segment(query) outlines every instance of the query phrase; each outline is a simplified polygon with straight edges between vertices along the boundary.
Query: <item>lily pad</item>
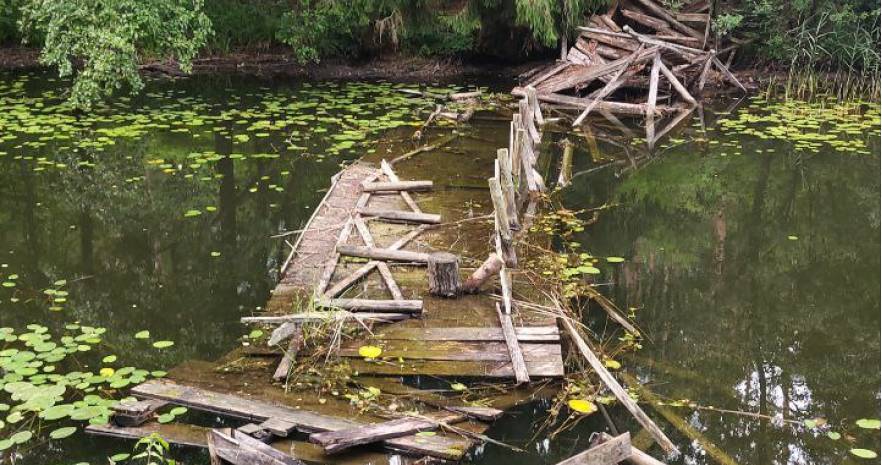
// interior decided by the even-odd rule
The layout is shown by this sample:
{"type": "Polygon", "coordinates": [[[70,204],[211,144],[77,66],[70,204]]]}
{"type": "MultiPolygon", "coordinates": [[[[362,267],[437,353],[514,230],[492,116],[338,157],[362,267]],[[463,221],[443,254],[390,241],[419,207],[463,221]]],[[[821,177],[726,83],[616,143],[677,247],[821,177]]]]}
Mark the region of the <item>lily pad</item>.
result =
{"type": "Polygon", "coordinates": [[[161,340],[153,343],[153,347],[158,349],[162,349],[170,347],[174,345],[174,341],[165,340],[161,340]]]}
{"type": "Polygon", "coordinates": [[[361,346],[359,349],[359,355],[365,358],[372,359],[379,357],[382,353],[382,348],[375,346],[368,345],[366,346],[361,346]]]}
{"type": "Polygon", "coordinates": [[[567,402],[570,409],[576,412],[583,414],[589,414],[593,413],[597,411],[597,406],[592,402],[588,400],[582,399],[572,399],[567,402]]]}
{"type": "Polygon", "coordinates": [[[64,427],[53,430],[49,435],[51,439],[61,439],[69,437],[77,431],[77,427],[64,427]]]}

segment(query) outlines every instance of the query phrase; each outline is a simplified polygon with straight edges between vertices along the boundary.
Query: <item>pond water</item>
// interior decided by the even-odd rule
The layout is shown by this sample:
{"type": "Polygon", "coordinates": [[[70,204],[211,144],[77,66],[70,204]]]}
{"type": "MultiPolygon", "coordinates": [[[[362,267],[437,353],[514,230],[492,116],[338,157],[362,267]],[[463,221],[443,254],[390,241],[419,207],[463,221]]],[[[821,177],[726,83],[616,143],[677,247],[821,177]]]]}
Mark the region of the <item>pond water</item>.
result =
{"type": "MultiPolygon", "coordinates": [[[[704,127],[696,117],[650,154],[642,154],[641,142],[605,143],[600,136],[592,143],[576,134],[565,135],[576,143],[574,183],[561,194],[565,205],[574,210],[607,206],[576,240],[593,255],[625,257],[624,264],[599,263],[604,292],[633,314],[647,337],[640,352],[621,360],[683,420],[739,463],[843,463],[852,448],[878,449],[879,431],[857,427],[855,420],[879,418],[879,253],[879,105],[781,104],[752,98],[730,112],[706,110],[704,127]],[[714,411],[710,408],[758,413],[770,419],[714,411]]],[[[245,330],[237,320],[264,304],[285,254],[284,237],[270,237],[304,224],[340,163],[372,150],[399,154],[416,146],[410,134],[432,108],[432,102],[397,92],[398,83],[273,83],[231,78],[203,78],[151,83],[143,97],[121,100],[89,117],[78,117],[63,106],[62,84],[46,74],[0,74],[0,328],[1,351],[20,335],[57,344],[75,354],[64,360],[81,374],[112,366],[121,387],[191,358],[214,360],[239,342],[245,330]]],[[[0,453],[0,463],[107,463],[106,456],[131,450],[131,443],[90,437],[79,432],[66,439],[46,440],[48,432],[73,423],[8,419],[12,387],[0,395],[0,444],[18,430],[38,433],[0,453]]],[[[527,449],[526,455],[487,445],[474,457],[479,464],[554,463],[584,448],[591,433],[608,425],[600,415],[589,416],[573,429],[551,440],[525,426],[542,422],[546,405],[533,403],[494,427],[489,434],[527,449]]],[[[714,463],[701,444],[679,433],[647,406],[685,454],[677,463],[714,463]]],[[[34,360],[12,362],[20,373],[3,379],[6,386],[35,370],[49,376],[46,346],[34,360]]],[[[495,131],[507,131],[507,121],[487,119],[472,128],[476,140],[499,140],[495,131]]],[[[596,311],[588,316],[598,335],[612,339],[619,335],[596,311]]],[[[612,420],[624,429],[639,430],[621,408],[610,408],[612,420]]],[[[207,463],[206,455],[176,450],[187,463],[207,463]]],[[[95,422],[107,414],[96,401],[95,422]]],[[[88,375],[74,380],[91,390],[88,375]]],[[[478,142],[468,150],[489,149],[478,142]]]]}

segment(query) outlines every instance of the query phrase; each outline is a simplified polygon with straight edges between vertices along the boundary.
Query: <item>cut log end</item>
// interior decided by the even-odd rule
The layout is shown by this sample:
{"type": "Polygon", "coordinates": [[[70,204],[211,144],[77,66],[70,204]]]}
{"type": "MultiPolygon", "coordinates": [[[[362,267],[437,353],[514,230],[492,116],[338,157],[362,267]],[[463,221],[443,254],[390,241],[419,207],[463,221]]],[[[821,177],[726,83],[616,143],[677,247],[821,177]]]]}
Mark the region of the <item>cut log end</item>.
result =
{"type": "Polygon", "coordinates": [[[445,252],[437,252],[429,255],[427,271],[428,273],[429,293],[433,295],[443,297],[455,297],[459,295],[461,291],[459,272],[459,259],[456,255],[445,252]]]}

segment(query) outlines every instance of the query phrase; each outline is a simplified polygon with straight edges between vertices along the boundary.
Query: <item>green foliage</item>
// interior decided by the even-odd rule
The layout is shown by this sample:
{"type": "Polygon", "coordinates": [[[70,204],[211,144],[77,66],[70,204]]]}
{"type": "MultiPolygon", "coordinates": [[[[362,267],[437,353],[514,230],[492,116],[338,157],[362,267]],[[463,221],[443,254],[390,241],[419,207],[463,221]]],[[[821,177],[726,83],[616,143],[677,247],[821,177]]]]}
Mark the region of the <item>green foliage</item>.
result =
{"type": "Polygon", "coordinates": [[[537,41],[546,47],[554,47],[562,32],[572,31],[575,26],[581,25],[586,15],[608,4],[607,0],[514,0],[517,13],[517,23],[528,27],[537,41]]]}
{"type": "Polygon", "coordinates": [[[169,443],[162,438],[158,433],[153,433],[142,438],[135,444],[134,449],[135,454],[131,458],[137,463],[142,463],[146,465],[175,465],[176,461],[167,457],[170,449],[169,443]]]}
{"type": "Polygon", "coordinates": [[[290,3],[282,0],[213,0],[205,3],[204,10],[210,20],[213,27],[213,33],[209,39],[207,46],[210,50],[218,52],[229,52],[235,49],[259,47],[263,48],[278,43],[276,35],[282,26],[282,17],[290,11],[290,3]]]}
{"type": "Polygon", "coordinates": [[[748,0],[731,9],[720,14],[715,23],[723,34],[734,27],[756,41],[755,50],[759,56],[771,61],[788,64],[791,70],[810,69],[821,71],[841,71],[867,76],[877,76],[880,63],[880,10],[879,3],[868,0],[854,0],[842,1],[824,0],[813,2],[802,0],[748,0]]]}
{"type": "Polygon", "coordinates": [[[27,0],[21,7],[22,28],[25,33],[35,31],[45,35],[41,59],[42,64],[57,67],[61,76],[75,76],[70,100],[77,107],[87,109],[95,102],[126,85],[134,94],[144,87],[137,68],[143,56],[177,57],[184,72],[190,69],[192,59],[205,43],[211,27],[208,17],[203,13],[201,0],[27,0]]]}

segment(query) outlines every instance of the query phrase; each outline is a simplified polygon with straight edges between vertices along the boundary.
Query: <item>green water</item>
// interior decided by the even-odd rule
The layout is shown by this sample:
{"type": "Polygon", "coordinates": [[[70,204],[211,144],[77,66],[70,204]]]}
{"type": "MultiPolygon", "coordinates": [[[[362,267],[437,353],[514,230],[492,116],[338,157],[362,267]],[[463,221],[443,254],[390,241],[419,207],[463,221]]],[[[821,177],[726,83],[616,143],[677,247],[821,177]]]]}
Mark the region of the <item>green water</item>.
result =
{"type": "MultiPolygon", "coordinates": [[[[576,143],[574,184],[562,193],[565,205],[574,210],[612,204],[577,240],[595,256],[624,256],[623,265],[599,264],[601,288],[625,309],[631,307],[647,337],[641,351],[621,362],[665,399],[780,417],[772,421],[679,407],[670,408],[739,463],[842,463],[855,446],[878,450],[879,432],[859,429],[854,420],[879,417],[879,108],[783,107],[753,99],[728,115],[706,110],[704,130],[696,117],[644,159],[639,141],[627,144],[637,167],[631,167],[621,148],[601,141],[593,157],[581,135],[566,135],[576,143]],[[828,425],[808,429],[802,420],[824,418],[828,425]],[[844,436],[835,442],[825,435],[833,430],[844,436]]],[[[0,74],[0,283],[0,318],[0,325],[21,331],[35,321],[60,336],[71,322],[108,328],[101,341],[77,357],[77,370],[97,372],[105,355],[119,356],[113,366],[162,370],[192,358],[211,360],[230,350],[246,332],[237,320],[264,304],[286,254],[284,239],[270,237],[303,225],[341,163],[373,150],[397,155],[415,147],[412,128],[434,108],[431,102],[406,96],[389,83],[284,83],[237,79],[203,78],[151,83],[143,97],[119,101],[90,117],[78,117],[60,105],[63,86],[44,74],[0,74]],[[175,342],[161,350],[151,345],[160,339],[175,342]],[[133,338],[148,329],[150,339],[133,338]]],[[[553,463],[584,449],[591,433],[608,427],[598,414],[553,439],[533,433],[549,406],[537,402],[500,421],[489,434],[526,449],[521,454],[488,444],[473,457],[482,464],[553,463]]],[[[0,463],[106,463],[106,456],[131,449],[131,443],[76,434],[69,439],[46,441],[48,427],[12,454],[0,455],[0,463]]],[[[509,127],[505,119],[476,120],[460,150],[491,153],[509,127]]],[[[677,432],[646,406],[685,454],[677,463],[713,463],[698,445],[677,432]]],[[[591,312],[590,323],[599,336],[614,339],[619,334],[598,312],[591,312]]],[[[639,431],[624,409],[609,409],[619,428],[639,431]]],[[[176,448],[175,455],[189,463],[208,463],[201,453],[176,448]]],[[[0,439],[24,427],[4,420],[0,439]]],[[[545,143],[549,156],[559,156],[559,147],[545,143]]],[[[202,416],[199,424],[215,424],[216,417],[202,416]]],[[[551,143],[565,134],[548,132],[551,143]]]]}

